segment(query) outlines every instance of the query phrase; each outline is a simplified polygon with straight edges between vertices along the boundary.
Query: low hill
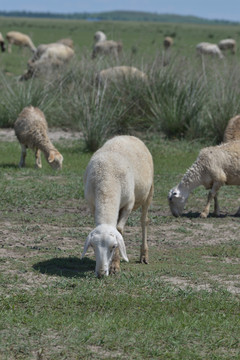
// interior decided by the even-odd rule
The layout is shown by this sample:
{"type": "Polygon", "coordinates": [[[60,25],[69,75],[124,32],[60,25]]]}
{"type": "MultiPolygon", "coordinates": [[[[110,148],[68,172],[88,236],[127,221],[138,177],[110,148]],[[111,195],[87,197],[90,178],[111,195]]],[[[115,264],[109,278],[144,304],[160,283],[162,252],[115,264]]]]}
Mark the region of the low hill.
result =
{"type": "Polygon", "coordinates": [[[151,13],[147,12],[133,11],[122,11],[115,11],[96,13],[75,13],[63,14],[59,13],[39,12],[17,11],[0,11],[0,16],[5,17],[21,17],[40,18],[75,19],[93,21],[140,21],[174,23],[184,23],[207,24],[237,24],[237,22],[227,21],[229,20],[213,19],[211,20],[199,17],[189,15],[165,14],[151,13]]]}

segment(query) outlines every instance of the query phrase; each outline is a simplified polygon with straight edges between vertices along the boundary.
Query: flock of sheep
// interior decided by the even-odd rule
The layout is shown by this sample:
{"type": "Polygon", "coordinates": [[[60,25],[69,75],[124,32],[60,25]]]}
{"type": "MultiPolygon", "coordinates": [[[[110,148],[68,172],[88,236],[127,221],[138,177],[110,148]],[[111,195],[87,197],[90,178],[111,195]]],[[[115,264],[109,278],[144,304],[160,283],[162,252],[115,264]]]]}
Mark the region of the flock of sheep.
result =
{"type": "MultiPolygon", "coordinates": [[[[27,80],[33,76],[37,76],[40,74],[45,74],[47,68],[52,68],[61,66],[69,62],[75,54],[72,40],[68,38],[61,39],[53,43],[47,44],[40,44],[37,48],[31,39],[28,35],[15,31],[11,31],[6,34],[6,38],[8,43],[8,52],[11,53],[13,45],[24,47],[28,47],[34,54],[27,64],[27,70],[20,78],[20,80],[27,80]]],[[[123,48],[122,42],[117,42],[113,40],[108,40],[105,34],[101,31],[97,31],[94,35],[94,44],[92,54],[92,60],[99,56],[111,55],[113,58],[117,59],[123,48]]],[[[236,51],[236,41],[233,39],[224,39],[219,42],[219,44],[215,44],[204,42],[197,44],[196,49],[197,54],[217,56],[221,59],[224,58],[223,51],[230,50],[234,55],[236,51]]],[[[109,71],[110,76],[116,77],[134,75],[134,76],[146,79],[146,75],[134,70],[137,68],[127,67],[125,66],[120,68],[113,67],[107,71],[109,71]]],[[[172,47],[174,41],[172,37],[168,36],[164,38],[163,45],[166,52],[172,47]]],[[[0,32],[0,44],[2,51],[5,51],[5,40],[0,32]]]]}
{"type": "MultiPolygon", "coordinates": [[[[147,242],[148,210],[153,197],[154,187],[154,169],[152,155],[144,143],[137,137],[125,135],[119,135],[109,140],[98,150],[94,154],[90,160],[84,175],[84,190],[85,198],[94,217],[96,227],[88,236],[85,242],[82,258],[86,253],[89,247],[93,247],[96,259],[96,265],[95,272],[98,277],[118,272],[120,268],[120,253],[124,260],[128,261],[123,235],[124,227],[131,212],[141,207],[142,244],[140,254],[140,262],[148,264],[148,246],[147,242]]],[[[208,217],[211,199],[215,201],[214,212],[218,217],[220,213],[216,194],[222,185],[240,185],[240,115],[230,119],[224,135],[224,143],[217,146],[208,147],[201,150],[197,159],[187,171],[178,185],[169,191],[168,200],[172,214],[177,217],[182,215],[186,202],[192,190],[201,185],[210,190],[206,207],[201,214],[202,218],[208,217]]],[[[62,169],[63,157],[50,141],[47,133],[48,129],[47,122],[43,113],[40,109],[30,106],[23,109],[16,120],[14,125],[15,133],[21,145],[22,149],[19,167],[25,167],[26,149],[29,148],[35,151],[36,168],[42,168],[40,152],[43,152],[47,161],[53,169],[62,169]]],[[[240,206],[236,215],[240,216],[240,206]]]]}
{"type": "MultiPolygon", "coordinates": [[[[120,271],[120,253],[124,260],[128,261],[123,235],[124,227],[131,212],[141,207],[142,244],[140,254],[140,262],[148,264],[148,256],[147,232],[148,224],[148,210],[153,197],[154,185],[154,171],[152,155],[143,142],[137,137],[125,135],[121,135],[108,140],[91,158],[84,175],[84,188],[85,198],[94,217],[96,227],[87,237],[82,255],[84,257],[90,245],[93,247],[96,259],[95,273],[99,277],[120,271]]],[[[190,193],[195,188],[201,185],[210,190],[206,206],[200,216],[207,217],[209,213],[211,199],[214,199],[214,214],[220,215],[217,193],[222,185],[240,185],[240,115],[230,120],[225,132],[223,144],[202,149],[196,161],[187,171],[178,185],[169,191],[168,200],[171,212],[175,216],[181,216],[190,193]]],[[[41,168],[41,150],[52,169],[62,169],[63,157],[48,138],[48,126],[43,112],[37,108],[30,106],[23,109],[16,120],[14,126],[15,134],[21,145],[21,157],[19,167],[25,166],[25,162],[27,147],[35,151],[35,168],[41,168]]],[[[28,70],[23,76],[23,80],[28,78],[45,62],[50,61],[58,64],[69,60],[74,54],[73,45],[70,39],[63,39],[51,44],[41,44],[36,48],[28,36],[17,32],[10,32],[6,35],[9,53],[13,44],[29,47],[33,53],[33,57],[28,63],[28,70]]],[[[99,54],[111,54],[117,58],[122,49],[122,44],[112,40],[108,40],[103,32],[99,31],[94,34],[95,43],[92,54],[93,59],[99,54]]],[[[147,82],[146,75],[134,67],[121,66],[104,70],[99,73],[99,83],[104,82],[113,77],[136,76],[147,82]]],[[[197,45],[197,51],[202,54],[209,53],[222,57],[221,50],[230,49],[235,54],[236,44],[234,40],[228,39],[217,44],[202,43],[197,45]]],[[[168,37],[164,39],[164,47],[167,51],[173,44],[172,38],[168,37]]],[[[5,49],[4,40],[0,35],[1,48],[5,49]]],[[[240,206],[236,214],[240,216],[240,206]]]]}

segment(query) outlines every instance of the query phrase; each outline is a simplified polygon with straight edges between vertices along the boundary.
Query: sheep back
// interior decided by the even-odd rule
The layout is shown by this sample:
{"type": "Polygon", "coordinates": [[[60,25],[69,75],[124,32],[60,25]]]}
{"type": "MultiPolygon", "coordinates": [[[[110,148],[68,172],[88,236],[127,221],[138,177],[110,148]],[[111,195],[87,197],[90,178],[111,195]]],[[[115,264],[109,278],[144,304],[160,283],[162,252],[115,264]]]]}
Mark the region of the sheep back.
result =
{"type": "Polygon", "coordinates": [[[240,185],[240,141],[233,141],[222,145],[208,147],[201,150],[198,157],[196,162],[200,172],[202,173],[203,184],[207,189],[211,188],[214,182],[218,182],[222,185],[240,185]]]}
{"type": "Polygon", "coordinates": [[[48,131],[48,126],[43,112],[37,107],[29,106],[30,107],[25,107],[22,111],[18,116],[17,120],[15,121],[14,126],[15,133],[20,143],[32,149],[35,149],[39,147],[39,145],[46,141],[48,137],[47,133],[48,131]]]}
{"type": "Polygon", "coordinates": [[[144,143],[139,139],[133,136],[121,135],[123,136],[117,136],[107,141],[92,157],[87,167],[84,178],[85,190],[85,197],[92,211],[98,206],[98,202],[101,203],[101,209],[96,209],[99,212],[108,210],[108,214],[103,216],[113,217],[116,224],[118,217],[118,212],[129,200],[134,201],[134,205],[133,210],[136,209],[145,202],[148,197],[150,190],[153,185],[153,162],[151,154],[144,143]]]}

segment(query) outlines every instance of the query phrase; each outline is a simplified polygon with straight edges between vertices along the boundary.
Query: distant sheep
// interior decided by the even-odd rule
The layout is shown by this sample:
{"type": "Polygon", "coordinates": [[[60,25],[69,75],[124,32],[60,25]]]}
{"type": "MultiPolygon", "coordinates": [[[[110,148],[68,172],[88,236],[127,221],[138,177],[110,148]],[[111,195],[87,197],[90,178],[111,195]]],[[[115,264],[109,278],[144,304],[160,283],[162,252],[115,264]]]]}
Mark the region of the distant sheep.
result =
{"type": "Polygon", "coordinates": [[[65,45],[68,46],[73,49],[74,48],[74,44],[72,39],[68,38],[64,38],[59,40],[58,39],[57,43],[60,43],[65,45]]]}
{"type": "Polygon", "coordinates": [[[95,43],[105,41],[107,40],[107,36],[101,31],[97,31],[94,35],[94,41],[95,43]]]}
{"type": "Polygon", "coordinates": [[[3,37],[0,31],[0,41],[1,51],[4,52],[5,50],[5,42],[3,37]]]}
{"type": "Polygon", "coordinates": [[[46,73],[46,71],[55,67],[63,66],[65,63],[69,62],[74,55],[74,50],[68,46],[60,43],[52,43],[50,44],[43,44],[39,45],[36,51],[31,60],[28,61],[28,69],[20,78],[20,80],[27,80],[33,76],[36,76],[42,73],[46,73]]]}
{"type": "Polygon", "coordinates": [[[35,168],[42,168],[41,155],[41,151],[43,152],[47,161],[53,169],[62,169],[63,156],[59,152],[54,146],[50,140],[47,133],[48,131],[48,126],[43,112],[37,107],[30,106],[24,108],[18,117],[14,124],[15,133],[21,145],[22,149],[20,162],[19,167],[25,167],[26,149],[29,148],[35,151],[35,168]]]}
{"type": "Polygon", "coordinates": [[[36,50],[36,48],[31,39],[28,35],[15,31],[11,31],[6,34],[6,38],[8,42],[8,52],[11,53],[12,51],[12,46],[13,44],[21,47],[26,47],[30,48],[34,53],[36,50]]]}
{"type": "Polygon", "coordinates": [[[224,56],[223,55],[217,44],[208,43],[206,42],[201,42],[203,43],[199,43],[196,47],[197,54],[203,55],[207,55],[219,57],[221,59],[223,59],[224,56]]]}
{"type": "Polygon", "coordinates": [[[123,136],[117,136],[109,140],[93,155],[88,165],[84,176],[85,192],[85,198],[95,219],[96,228],[87,236],[82,255],[82,258],[86,253],[90,245],[93,247],[96,259],[96,266],[95,270],[98,277],[119,271],[120,267],[119,249],[124,261],[128,261],[124,240],[122,236],[125,224],[131,212],[142,206],[141,220],[142,232],[142,243],[140,257],[141,263],[148,263],[148,247],[147,243],[148,209],[152,200],[153,192],[153,162],[151,154],[143,142],[139,139],[133,136],[121,135],[123,136]]]}
{"type": "Polygon", "coordinates": [[[226,142],[237,140],[240,140],[240,115],[236,115],[236,116],[230,119],[225,130],[223,138],[223,141],[226,142]]]}
{"type": "Polygon", "coordinates": [[[115,57],[117,59],[122,50],[122,42],[118,42],[111,40],[107,40],[105,41],[101,41],[96,43],[94,46],[92,54],[92,59],[94,59],[99,55],[111,55],[115,57]]]}
{"type": "Polygon", "coordinates": [[[229,50],[234,54],[236,53],[236,41],[233,39],[223,39],[225,40],[221,40],[218,45],[219,47],[222,51],[229,50]]]}
{"type": "MultiPolygon", "coordinates": [[[[203,218],[207,217],[209,213],[211,200],[214,199],[214,214],[218,216],[220,215],[220,211],[217,196],[218,191],[222,185],[240,185],[240,141],[232,141],[216,146],[208,147],[201,150],[197,159],[191,167],[187,171],[178,185],[169,191],[168,198],[170,209],[173,215],[177,217],[181,216],[190,193],[192,191],[199,186],[202,185],[207,189],[212,189],[209,191],[207,204],[202,212],[200,216],[203,218]]],[[[236,214],[236,215],[240,215],[240,206],[236,214]]]]}
{"type": "Polygon", "coordinates": [[[102,70],[98,73],[97,78],[98,83],[102,84],[102,85],[107,83],[108,82],[112,82],[120,80],[128,80],[137,79],[142,80],[147,83],[148,79],[148,78],[146,74],[138,69],[134,67],[128,66],[115,66],[117,67],[112,67],[102,70]]]}
{"type": "Polygon", "coordinates": [[[165,51],[166,50],[168,50],[171,46],[172,48],[173,42],[174,42],[172,37],[167,36],[166,38],[165,36],[163,43],[165,51]]]}

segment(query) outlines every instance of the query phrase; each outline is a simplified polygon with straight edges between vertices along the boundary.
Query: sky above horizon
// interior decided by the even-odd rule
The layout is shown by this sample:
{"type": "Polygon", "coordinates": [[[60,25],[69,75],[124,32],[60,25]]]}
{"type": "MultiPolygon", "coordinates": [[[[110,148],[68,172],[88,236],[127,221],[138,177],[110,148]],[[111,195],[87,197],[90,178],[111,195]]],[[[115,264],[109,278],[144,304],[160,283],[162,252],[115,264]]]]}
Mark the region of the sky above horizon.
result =
{"type": "Polygon", "coordinates": [[[60,0],[43,0],[39,1],[27,0],[0,0],[0,11],[12,11],[16,10],[21,11],[44,12],[59,13],[78,13],[89,12],[91,13],[117,10],[138,11],[143,11],[161,14],[167,14],[192,15],[209,19],[214,19],[236,21],[240,21],[240,1],[238,0],[221,1],[217,0],[170,0],[166,1],[156,0],[123,0],[119,1],[109,0],[70,0],[66,1],[60,0]]]}

